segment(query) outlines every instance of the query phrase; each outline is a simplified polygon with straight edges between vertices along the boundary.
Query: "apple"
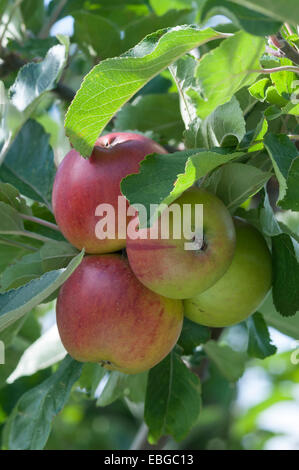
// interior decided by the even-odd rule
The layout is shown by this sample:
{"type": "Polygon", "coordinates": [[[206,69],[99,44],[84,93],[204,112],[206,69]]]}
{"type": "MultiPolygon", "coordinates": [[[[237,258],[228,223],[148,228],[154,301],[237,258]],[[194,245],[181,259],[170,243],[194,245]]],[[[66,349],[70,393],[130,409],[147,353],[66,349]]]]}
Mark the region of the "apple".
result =
{"type": "Polygon", "coordinates": [[[212,286],[227,270],[232,260],[235,247],[235,230],[231,215],[221,200],[213,194],[197,187],[193,187],[186,191],[168,207],[169,219],[169,234],[168,238],[163,237],[162,227],[163,213],[155,223],[153,227],[157,227],[158,236],[154,238],[150,232],[151,228],[141,228],[137,230],[138,238],[130,228],[131,223],[137,225],[138,220],[133,219],[128,226],[127,241],[127,253],[130,265],[137,278],[147,287],[158,294],[175,299],[184,299],[192,297],[212,286]],[[192,250],[185,248],[188,241],[188,227],[185,226],[183,214],[185,204],[191,208],[191,226],[195,234],[193,238],[194,246],[192,250]],[[203,234],[197,234],[196,227],[199,220],[196,210],[196,206],[201,204],[203,208],[203,234]],[[172,208],[175,203],[181,212],[182,218],[172,213],[172,208]],[[179,225],[181,235],[179,238],[176,231],[179,225]]]}
{"type": "Polygon", "coordinates": [[[101,137],[97,141],[91,156],[87,159],[83,158],[76,150],[72,149],[65,157],[58,168],[53,187],[52,203],[55,217],[58,225],[64,236],[69,242],[80,250],[84,248],[87,253],[105,253],[117,251],[125,247],[126,239],[126,225],[129,220],[126,215],[128,203],[124,197],[124,215],[125,219],[124,228],[120,228],[118,237],[118,197],[121,196],[120,182],[126,175],[139,172],[139,164],[147,154],[156,153],[167,153],[162,147],[150,139],[139,134],[129,133],[112,133],[101,137]],[[107,238],[101,239],[96,236],[96,226],[100,219],[96,215],[96,208],[103,203],[112,205],[115,211],[116,219],[115,233],[108,231],[107,238]]]}
{"type": "Polygon", "coordinates": [[[151,368],[163,359],[171,350],[175,344],[181,332],[183,319],[183,308],[182,301],[165,298],[150,291],[139,282],[131,270],[126,258],[119,254],[87,255],[78,267],[63,285],[59,293],[56,310],[58,328],[63,345],[70,355],[77,360],[83,362],[95,362],[110,370],[116,370],[129,374],[135,374],[151,368]]]}
{"type": "Polygon", "coordinates": [[[231,265],[228,270],[220,280],[209,289],[194,298],[184,301],[184,311],[186,316],[193,321],[207,326],[216,327],[223,327],[235,324],[244,320],[257,310],[259,306],[263,301],[271,286],[271,256],[265,240],[259,231],[251,225],[240,219],[234,218],[236,230],[236,248],[234,257],[231,265]]]}

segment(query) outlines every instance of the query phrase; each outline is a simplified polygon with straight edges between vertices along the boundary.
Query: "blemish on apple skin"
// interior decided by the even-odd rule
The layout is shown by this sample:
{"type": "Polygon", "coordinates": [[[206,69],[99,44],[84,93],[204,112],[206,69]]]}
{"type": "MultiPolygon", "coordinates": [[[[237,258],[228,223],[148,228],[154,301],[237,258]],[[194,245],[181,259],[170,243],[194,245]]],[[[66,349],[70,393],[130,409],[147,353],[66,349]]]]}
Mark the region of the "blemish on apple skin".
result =
{"type": "Polygon", "coordinates": [[[200,312],[205,313],[205,310],[202,310],[201,307],[200,309],[196,303],[192,302],[191,304],[199,310],[200,312]]]}
{"type": "Polygon", "coordinates": [[[103,361],[99,361],[99,363],[101,366],[105,368],[106,366],[110,367],[114,367],[114,364],[111,362],[107,360],[101,360],[103,361]]]}

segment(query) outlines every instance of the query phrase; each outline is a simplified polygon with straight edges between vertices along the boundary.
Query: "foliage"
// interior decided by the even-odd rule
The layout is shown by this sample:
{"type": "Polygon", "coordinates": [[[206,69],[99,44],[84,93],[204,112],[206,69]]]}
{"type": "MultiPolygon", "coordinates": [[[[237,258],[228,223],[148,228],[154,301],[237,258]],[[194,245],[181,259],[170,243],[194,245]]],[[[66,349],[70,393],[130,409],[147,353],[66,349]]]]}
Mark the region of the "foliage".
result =
{"type": "Polygon", "coordinates": [[[69,436],[68,423],[81,424],[87,437],[85,441],[78,428],[75,436],[78,446],[97,448],[98,442],[91,437],[89,423],[106,416],[121,429],[128,429],[128,439],[122,442],[111,430],[111,438],[99,431],[104,447],[129,447],[139,422],[144,418],[152,445],[167,434],[173,446],[212,446],[211,426],[232,447],[243,448],[242,435],[254,435],[260,447],[271,437],[270,433],[260,434],[258,419],[260,413],[279,401],[292,399],[291,390],[282,390],[279,381],[298,382],[298,374],[285,355],[276,356],[277,349],[270,339],[269,326],[299,341],[299,244],[299,107],[298,103],[299,75],[299,5],[297,0],[252,0],[150,0],[106,1],[76,0],[70,2],[25,0],[18,2],[0,0],[0,218],[0,340],[6,344],[6,364],[0,367],[0,422],[3,426],[1,444],[4,449],[35,449],[59,447],[69,436]],[[81,262],[83,254],[67,243],[55,223],[51,205],[51,193],[57,165],[71,145],[85,157],[89,156],[99,133],[110,131],[137,131],[153,138],[167,148],[171,154],[146,156],[138,174],[126,176],[120,188],[132,205],[169,204],[195,183],[218,195],[233,214],[245,218],[264,234],[272,254],[273,278],[272,292],[257,312],[241,325],[220,332],[186,321],[177,346],[163,361],[147,373],[130,376],[116,372],[107,372],[98,364],[80,364],[66,356],[55,327],[47,328],[47,316],[53,317],[53,305],[60,287],[81,262]],[[237,382],[252,364],[267,371],[271,380],[271,394],[244,414],[239,410],[231,427],[231,411],[237,382]],[[50,34],[52,26],[69,15],[74,19],[74,30],[70,37],[50,34]],[[221,13],[229,23],[207,27],[206,22],[221,13]],[[285,373],[272,374],[271,367],[279,359],[285,363],[285,373]],[[241,330],[244,346],[236,350],[230,337],[238,337],[241,330]]]}

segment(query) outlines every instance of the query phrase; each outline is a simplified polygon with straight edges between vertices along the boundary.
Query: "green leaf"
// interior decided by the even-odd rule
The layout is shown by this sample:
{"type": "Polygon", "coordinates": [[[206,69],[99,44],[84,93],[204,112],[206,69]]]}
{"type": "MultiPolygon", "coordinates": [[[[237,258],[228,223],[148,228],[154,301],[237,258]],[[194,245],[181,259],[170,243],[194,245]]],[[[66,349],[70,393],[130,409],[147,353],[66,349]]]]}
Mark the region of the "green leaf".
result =
{"type": "Polygon", "coordinates": [[[299,23],[299,5],[297,0],[288,0],[287,7],[285,0],[263,0],[262,2],[259,0],[231,0],[234,4],[242,5],[248,8],[281,21],[285,21],[295,25],[299,23]]]}
{"type": "Polygon", "coordinates": [[[214,149],[214,151],[209,151],[201,149],[195,149],[169,154],[165,154],[161,155],[155,154],[149,156],[140,164],[140,172],[135,175],[130,175],[123,179],[121,183],[121,190],[130,202],[131,205],[138,204],[143,204],[147,210],[148,218],[148,222],[155,219],[158,209],[154,214],[150,214],[150,204],[169,204],[179,197],[183,192],[194,184],[194,182],[216,167],[242,155],[241,153],[225,153],[225,151],[220,149],[214,149]]]}
{"type": "Polygon", "coordinates": [[[197,423],[201,407],[201,387],[199,378],[187,368],[179,356],[173,351],[160,363],[150,370],[146,395],[144,417],[145,421],[149,428],[149,433],[151,440],[156,441],[163,435],[172,435],[177,442],[182,439],[189,433],[193,426],[197,423]]]}
{"type": "Polygon", "coordinates": [[[0,12],[1,18],[2,16],[10,1],[11,0],[0,0],[0,12]]]}
{"type": "MultiPolygon", "coordinates": [[[[295,146],[290,140],[288,136],[284,134],[277,134],[268,133],[264,139],[264,143],[267,150],[272,161],[273,165],[279,184],[279,205],[283,203],[288,206],[291,198],[291,204],[295,204],[297,208],[298,200],[293,201],[294,193],[294,174],[296,175],[296,170],[298,163],[295,164],[291,175],[290,173],[291,183],[291,193],[289,194],[287,183],[289,172],[294,160],[299,156],[299,152],[295,146]],[[284,201],[285,197],[287,201],[284,201]]],[[[295,188],[295,194],[298,192],[295,188]]]]}
{"type": "MultiPolygon", "coordinates": [[[[45,237],[58,241],[65,241],[65,238],[59,230],[38,223],[31,220],[24,219],[24,226],[28,231],[37,233],[45,237]]],[[[48,207],[43,204],[38,202],[34,202],[30,207],[32,212],[32,216],[46,221],[56,225],[56,221],[54,216],[49,207],[48,207]]]]}
{"type": "Polygon", "coordinates": [[[250,197],[257,193],[271,177],[271,172],[264,172],[253,166],[246,164],[232,162],[234,163],[229,163],[215,170],[210,177],[204,182],[204,187],[217,195],[225,204],[232,213],[244,202],[250,197]]]}
{"type": "Polygon", "coordinates": [[[20,216],[17,210],[11,206],[0,201],[0,221],[1,219],[0,228],[0,234],[11,234],[15,235],[22,234],[24,231],[23,221],[20,216]]]}
{"type": "Polygon", "coordinates": [[[25,200],[20,194],[18,190],[11,185],[7,183],[1,183],[0,181],[0,201],[10,205],[19,212],[30,214],[31,212],[30,208],[27,205],[25,200]]]}
{"type": "Polygon", "coordinates": [[[67,268],[51,271],[45,274],[38,279],[34,279],[27,284],[14,290],[11,290],[0,295],[0,331],[1,331],[13,323],[24,315],[34,307],[39,304],[59,288],[74,271],[80,263],[83,257],[83,251],[73,259],[69,264],[67,268]]]}
{"type": "Polygon", "coordinates": [[[9,149],[3,164],[0,166],[0,180],[9,183],[14,186],[24,195],[34,200],[42,202],[50,207],[52,189],[56,170],[54,163],[53,151],[49,144],[49,135],[45,133],[42,126],[35,121],[29,119],[25,124],[20,131],[9,149]]]}
{"type": "MultiPolygon", "coordinates": [[[[13,243],[12,237],[9,237],[9,239],[3,238],[5,237],[0,237],[0,273],[2,273],[6,268],[8,266],[16,260],[20,258],[30,251],[25,248],[26,247],[18,246],[10,245],[11,241],[13,243]]],[[[1,283],[1,275],[0,277],[0,285],[1,283]]],[[[30,250],[34,252],[34,249],[30,250]]]]}
{"type": "Polygon", "coordinates": [[[4,291],[22,286],[23,285],[36,278],[41,277],[44,272],[42,268],[40,252],[36,252],[25,256],[19,260],[7,267],[3,273],[1,279],[1,290],[4,291]]]}
{"type": "Polygon", "coordinates": [[[268,119],[266,120],[271,121],[278,118],[282,116],[283,112],[279,107],[275,105],[270,105],[264,112],[264,116],[268,119]]]}
{"type": "Polygon", "coordinates": [[[272,254],[273,276],[273,299],[276,310],[283,316],[293,316],[299,309],[299,291],[298,287],[299,283],[299,264],[296,255],[298,251],[299,244],[287,234],[281,234],[272,238],[272,254]]]}
{"type": "Polygon", "coordinates": [[[25,39],[22,43],[15,40],[9,40],[7,47],[9,50],[17,52],[21,56],[31,60],[37,57],[40,58],[44,57],[50,48],[59,43],[56,37],[50,37],[43,39],[34,37],[25,39]]]}
{"type": "Polygon", "coordinates": [[[84,157],[91,154],[94,143],[103,129],[117,111],[122,106],[148,82],[173,62],[188,51],[210,40],[221,37],[221,33],[217,33],[211,29],[202,30],[194,26],[182,26],[158,31],[148,36],[141,42],[126,54],[118,58],[108,59],[97,65],[86,77],[68,111],[66,119],[66,132],[72,144],[84,157]]]}
{"type": "Polygon", "coordinates": [[[182,347],[185,355],[191,355],[196,347],[201,344],[205,343],[210,339],[211,333],[209,328],[198,324],[192,321],[185,317],[184,319],[183,328],[180,336],[178,341],[178,345],[182,347]]]}
{"type": "Polygon", "coordinates": [[[260,101],[265,101],[266,97],[266,91],[270,84],[271,84],[271,80],[267,77],[268,78],[263,78],[257,81],[252,85],[248,88],[249,93],[255,98],[260,101]]]}
{"type": "Polygon", "coordinates": [[[50,377],[36,387],[29,390],[20,398],[6,424],[4,433],[5,437],[5,444],[9,450],[40,450],[44,448],[51,430],[51,424],[54,417],[60,412],[67,402],[73,385],[78,379],[81,373],[83,365],[74,360],[68,355],[61,364],[58,370],[50,377]]]}
{"type": "Polygon", "coordinates": [[[150,3],[153,8],[158,15],[162,15],[171,9],[175,9],[177,10],[184,9],[184,8],[197,6],[197,4],[199,8],[202,2],[203,4],[203,0],[154,0],[150,0],[150,3]]]}
{"type": "Polygon", "coordinates": [[[243,353],[237,352],[233,350],[229,347],[225,345],[219,345],[215,340],[210,340],[203,346],[204,350],[208,356],[215,364],[218,368],[222,375],[228,380],[232,382],[236,381],[243,375],[245,366],[245,357],[243,353]]]}
{"type": "MultiPolygon", "coordinates": [[[[248,148],[248,152],[256,152],[264,148],[263,142],[263,136],[267,133],[268,129],[268,122],[263,116],[256,124],[255,128],[252,129],[246,133],[240,145],[240,149],[244,149],[248,148]]],[[[272,165],[271,161],[266,152],[261,153],[255,153],[248,161],[248,163],[262,170],[268,170],[272,169],[272,165]]]]}
{"type": "Polygon", "coordinates": [[[55,324],[27,348],[21,357],[13,373],[8,377],[7,381],[10,385],[19,378],[25,376],[29,376],[34,374],[38,371],[49,367],[62,360],[66,356],[66,351],[63,346],[60,339],[56,324],[55,324]]]}
{"type": "Polygon", "coordinates": [[[2,273],[1,284],[2,289],[6,290],[19,287],[25,284],[31,280],[42,276],[46,272],[59,269],[66,267],[71,260],[73,258],[79,253],[78,250],[68,243],[66,242],[47,242],[42,246],[40,250],[35,253],[27,255],[22,258],[15,263],[11,265],[2,273]]]}
{"type": "Polygon", "coordinates": [[[30,313],[29,314],[22,317],[22,318],[15,322],[10,326],[3,331],[0,332],[0,341],[1,341],[5,344],[5,348],[9,347],[13,341],[14,339],[18,334],[20,330],[23,326],[27,318],[30,313]]]}
{"type": "Polygon", "coordinates": [[[189,9],[182,9],[178,10],[172,9],[159,17],[156,14],[147,12],[146,14],[127,22],[123,27],[124,35],[123,40],[122,51],[128,50],[133,47],[146,36],[154,31],[157,31],[166,28],[177,27],[177,25],[185,25],[193,24],[195,19],[195,15],[193,11],[189,9]]]}
{"type": "Polygon", "coordinates": [[[299,211],[299,183],[298,185],[299,179],[299,156],[297,156],[292,162],[289,169],[286,183],[287,189],[286,194],[283,200],[279,204],[281,208],[286,210],[290,209],[294,211],[299,211]]]}
{"type": "Polygon", "coordinates": [[[188,94],[193,100],[197,107],[197,113],[200,118],[204,119],[217,107],[229,101],[236,92],[245,86],[251,85],[259,75],[258,73],[253,73],[252,70],[259,69],[259,59],[265,49],[264,39],[256,36],[252,36],[242,31],[237,33],[233,36],[221,42],[220,46],[207,53],[199,62],[195,74],[200,91],[190,88],[188,94]]]}
{"type": "Polygon", "coordinates": [[[207,16],[210,17],[217,14],[226,16],[234,22],[238,27],[243,29],[249,33],[254,35],[263,36],[274,34],[281,28],[281,21],[275,21],[267,15],[267,16],[240,5],[235,4],[230,1],[216,0],[208,0],[204,5],[204,7],[201,12],[201,20],[205,19],[207,16]]]}
{"type": "Polygon", "coordinates": [[[267,357],[276,353],[277,349],[272,343],[271,345],[271,340],[269,332],[263,316],[258,312],[253,315],[246,321],[249,333],[248,346],[247,352],[250,357],[256,357],[262,359],[267,357]]]}
{"type": "Polygon", "coordinates": [[[82,373],[79,380],[79,386],[88,394],[91,399],[95,398],[95,394],[99,384],[102,378],[107,374],[107,370],[102,367],[96,363],[84,363],[82,373]]]}
{"type": "Polygon", "coordinates": [[[67,242],[62,242],[54,241],[45,243],[40,250],[40,254],[42,263],[42,266],[45,271],[60,269],[67,266],[68,264],[79,252],[77,249],[67,242]]]}
{"type": "MultiPolygon", "coordinates": [[[[196,58],[189,54],[185,55],[168,67],[173,78],[179,93],[180,101],[180,107],[182,118],[185,124],[186,129],[189,129],[189,127],[194,126],[197,121],[200,121],[197,116],[197,109],[192,100],[188,94],[190,87],[197,89],[197,84],[194,76],[195,72],[198,62],[196,58]]],[[[198,147],[197,142],[193,146],[189,145],[190,148],[198,147]]]]}
{"type": "Polygon", "coordinates": [[[161,143],[167,142],[170,140],[180,141],[184,128],[180,113],[178,97],[175,93],[167,94],[150,94],[139,96],[131,103],[127,103],[119,112],[116,117],[114,126],[116,131],[137,130],[143,132],[151,131],[155,137],[156,135],[161,143]]]}
{"type": "Polygon", "coordinates": [[[115,15],[104,16],[104,10],[100,10],[98,14],[81,10],[71,14],[75,20],[75,29],[74,40],[90,52],[90,45],[92,48],[92,54],[104,59],[119,55],[132,47],[146,36],[154,31],[180,24],[188,24],[193,23],[194,17],[191,10],[177,11],[173,10],[168,12],[164,15],[158,16],[153,13],[149,13],[147,8],[142,7],[142,12],[140,8],[133,15],[133,10],[128,7],[121,10],[123,14],[128,16],[123,21],[119,22],[119,16],[115,15]],[[138,14],[143,12],[144,14],[138,14]],[[100,16],[101,12],[103,16],[100,16]]]}
{"type": "Polygon", "coordinates": [[[267,101],[268,102],[276,107],[280,108],[287,105],[288,104],[288,100],[284,98],[278,93],[277,89],[273,86],[269,86],[266,91],[266,95],[265,97],[267,101]]]}
{"type": "Polygon", "coordinates": [[[260,208],[259,213],[259,217],[262,230],[264,234],[265,235],[271,237],[278,235],[282,232],[282,231],[275,216],[269,200],[268,194],[269,193],[265,192],[263,204],[263,207],[260,208]]]}
{"type": "Polygon", "coordinates": [[[44,60],[38,63],[33,62],[25,65],[21,68],[14,83],[10,89],[10,97],[13,104],[18,110],[23,112],[30,106],[26,113],[30,114],[32,107],[36,105],[36,101],[46,92],[52,90],[56,86],[59,79],[66,64],[68,52],[68,45],[62,44],[54,46],[49,50],[44,60]]]}
{"type": "MultiPolygon", "coordinates": [[[[210,148],[223,146],[224,147],[233,147],[240,143],[244,136],[246,131],[244,117],[238,101],[234,95],[229,102],[216,108],[200,125],[195,140],[198,147],[210,148]]],[[[191,139],[188,133],[193,132],[192,130],[188,129],[185,134],[187,141],[191,139]]]]}
{"type": "Polygon", "coordinates": [[[276,311],[275,307],[273,303],[272,295],[268,295],[263,305],[259,309],[268,325],[273,327],[284,334],[293,338],[299,341],[299,312],[295,315],[291,317],[284,317],[276,311]]]}
{"type": "Polygon", "coordinates": [[[106,59],[106,58],[119,55],[121,51],[121,41],[120,32],[115,24],[111,21],[98,15],[81,10],[72,14],[75,20],[74,27],[74,41],[78,43],[88,51],[90,45],[93,49],[95,54],[102,59],[106,59]]]}
{"type": "Polygon", "coordinates": [[[117,371],[114,371],[109,373],[107,381],[97,401],[97,406],[104,407],[111,404],[116,400],[122,398],[127,398],[133,402],[137,402],[136,403],[144,401],[147,379],[148,373],[146,372],[134,375],[130,375],[122,373],[117,371]]]}
{"type": "Polygon", "coordinates": [[[21,355],[22,351],[21,352],[18,348],[11,346],[6,346],[6,343],[4,343],[6,347],[5,346],[5,364],[1,364],[0,367],[0,392],[2,392],[1,388],[2,389],[3,389],[7,387],[7,381],[6,383],[7,378],[14,369],[21,355]]]}
{"type": "MultiPolygon", "coordinates": [[[[271,74],[270,77],[275,88],[281,97],[285,98],[285,100],[289,100],[294,90],[293,84],[297,77],[296,73],[289,71],[284,70],[277,72],[271,74]]],[[[280,66],[289,66],[293,65],[292,60],[285,58],[280,58],[280,66]]]]}

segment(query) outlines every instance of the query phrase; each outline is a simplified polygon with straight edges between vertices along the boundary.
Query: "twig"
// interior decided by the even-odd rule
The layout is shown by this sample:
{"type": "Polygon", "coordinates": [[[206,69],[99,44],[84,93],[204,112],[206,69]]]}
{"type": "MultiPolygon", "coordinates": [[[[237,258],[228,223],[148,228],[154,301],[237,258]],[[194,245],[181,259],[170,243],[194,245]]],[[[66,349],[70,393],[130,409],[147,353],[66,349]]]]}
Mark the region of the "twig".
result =
{"type": "Polygon", "coordinates": [[[293,66],[280,66],[282,67],[277,67],[266,69],[267,68],[262,69],[252,70],[248,70],[249,73],[253,73],[268,74],[285,71],[291,71],[295,73],[299,74],[299,67],[293,66]]]}
{"type": "Polygon", "coordinates": [[[60,1],[54,10],[49,18],[48,22],[45,23],[39,33],[38,36],[39,39],[43,39],[47,38],[53,25],[57,20],[62,10],[67,2],[67,0],[60,0],[60,1]]]}
{"type": "Polygon", "coordinates": [[[283,52],[285,57],[290,59],[294,64],[299,65],[299,54],[296,49],[291,46],[287,41],[287,40],[283,38],[282,34],[279,32],[275,35],[270,36],[270,38],[274,46],[278,48],[281,52],[283,52]]]}
{"type": "Polygon", "coordinates": [[[59,227],[57,225],[47,221],[46,220],[24,214],[20,214],[20,217],[24,219],[38,224],[54,230],[59,231],[59,227]]]}

